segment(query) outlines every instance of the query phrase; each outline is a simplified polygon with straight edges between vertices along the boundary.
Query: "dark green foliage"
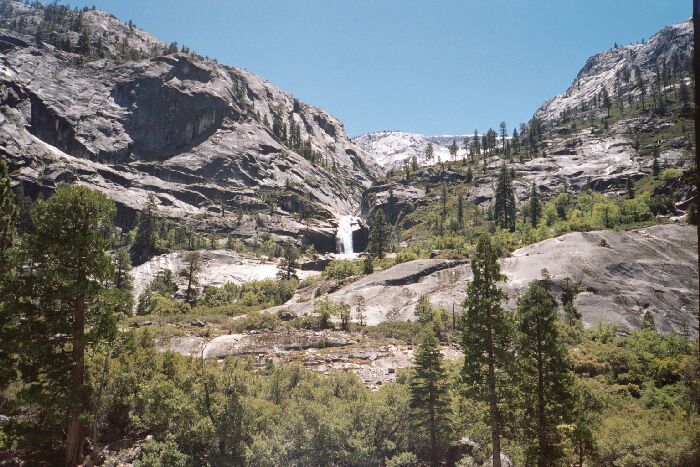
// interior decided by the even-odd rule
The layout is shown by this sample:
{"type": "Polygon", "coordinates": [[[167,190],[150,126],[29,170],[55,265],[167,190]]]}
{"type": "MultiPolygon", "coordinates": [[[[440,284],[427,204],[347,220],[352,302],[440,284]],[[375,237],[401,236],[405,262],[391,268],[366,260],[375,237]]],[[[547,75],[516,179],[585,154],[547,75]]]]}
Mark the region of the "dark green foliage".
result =
{"type": "Polygon", "coordinates": [[[561,445],[562,439],[557,427],[566,422],[571,408],[571,395],[572,377],[564,348],[557,330],[557,304],[539,282],[532,282],[524,296],[518,302],[517,326],[518,333],[516,350],[519,374],[517,382],[522,398],[523,415],[521,424],[525,443],[530,444],[527,450],[528,464],[536,461],[538,466],[558,465],[562,454],[561,445]]]}
{"type": "Polygon", "coordinates": [[[299,254],[293,244],[287,241],[284,246],[283,255],[279,262],[277,275],[278,279],[288,281],[294,279],[298,279],[296,272],[299,266],[298,262],[299,254]]]}
{"type": "MultiPolygon", "coordinates": [[[[16,236],[15,225],[17,212],[15,207],[6,165],[4,160],[0,159],[0,366],[4,369],[0,374],[0,390],[4,389],[14,376],[12,365],[14,357],[10,344],[15,337],[12,326],[8,326],[12,321],[11,311],[6,301],[6,296],[5,288],[10,286],[14,267],[13,248],[16,236]]],[[[2,400],[0,395],[0,406],[2,400]]]]}
{"type": "Polygon", "coordinates": [[[435,464],[444,456],[445,441],[449,440],[451,431],[449,421],[449,397],[445,371],[442,365],[442,355],[437,337],[431,332],[426,332],[423,336],[418,347],[414,362],[414,374],[410,384],[411,396],[410,405],[413,410],[417,429],[421,431],[428,429],[428,444],[425,449],[427,458],[435,464]]]}
{"type": "Polygon", "coordinates": [[[500,440],[503,430],[503,420],[502,405],[507,387],[513,387],[509,378],[512,374],[513,362],[511,350],[514,332],[512,315],[503,309],[501,304],[505,299],[505,294],[496,284],[505,278],[501,273],[498,261],[498,251],[488,236],[482,235],[479,239],[471,264],[473,279],[467,286],[467,296],[464,302],[462,345],[465,357],[462,375],[469,395],[489,404],[489,423],[492,434],[492,446],[495,463],[500,459],[500,440]]]}
{"type": "Polygon", "coordinates": [[[366,255],[363,261],[363,273],[365,274],[369,274],[373,273],[374,269],[373,264],[373,260],[371,255],[366,255]]]}
{"type": "Polygon", "coordinates": [[[384,214],[381,209],[376,209],[370,224],[370,228],[368,246],[368,251],[373,257],[382,259],[387,251],[390,229],[385,220],[384,214]]]}
{"type": "Polygon", "coordinates": [[[653,156],[652,169],[652,173],[655,179],[659,179],[660,170],[660,166],[658,158],[659,154],[658,153],[658,146],[655,145],[653,148],[653,156]]]}
{"type": "Polygon", "coordinates": [[[103,285],[113,277],[112,258],[106,253],[111,233],[111,219],[115,211],[114,204],[102,194],[81,186],[61,186],[49,200],[39,202],[33,212],[34,233],[23,238],[20,262],[29,266],[16,280],[9,298],[15,319],[3,325],[15,329],[14,351],[17,355],[19,374],[27,385],[21,395],[28,404],[35,404],[44,416],[42,426],[32,428],[42,435],[43,446],[50,450],[57,440],[51,438],[67,427],[66,462],[71,463],[82,458],[82,413],[87,407],[84,373],[85,349],[103,340],[112,340],[116,331],[113,313],[120,303],[115,303],[114,297],[108,298],[103,285]]]}
{"type": "Polygon", "coordinates": [[[512,184],[512,178],[509,171],[503,163],[499,173],[495,195],[494,210],[494,215],[496,223],[500,228],[515,231],[515,225],[516,205],[515,196],[512,184]]]}
{"type": "Polygon", "coordinates": [[[195,304],[197,297],[197,288],[199,284],[198,275],[201,270],[201,256],[199,252],[193,251],[195,252],[187,252],[183,258],[183,266],[179,272],[179,276],[185,279],[186,283],[185,296],[184,301],[192,306],[195,304]]]}
{"type": "Polygon", "coordinates": [[[534,181],[531,186],[529,205],[529,219],[530,223],[534,228],[538,225],[541,218],[541,212],[542,210],[540,200],[540,196],[534,181]]]}
{"type": "Polygon", "coordinates": [[[154,194],[149,194],[147,203],[143,211],[139,213],[134,242],[131,248],[131,252],[132,258],[135,264],[140,264],[148,260],[149,258],[158,253],[157,243],[159,224],[158,212],[154,194]]]}

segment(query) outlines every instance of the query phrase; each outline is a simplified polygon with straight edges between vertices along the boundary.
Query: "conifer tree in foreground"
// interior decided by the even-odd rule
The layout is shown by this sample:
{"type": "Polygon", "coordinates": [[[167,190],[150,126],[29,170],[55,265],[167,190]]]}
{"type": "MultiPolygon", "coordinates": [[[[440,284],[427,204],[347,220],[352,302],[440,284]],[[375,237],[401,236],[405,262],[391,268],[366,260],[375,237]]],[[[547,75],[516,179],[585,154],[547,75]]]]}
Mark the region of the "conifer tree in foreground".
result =
{"type": "Polygon", "coordinates": [[[506,278],[500,271],[497,249],[489,237],[483,234],[479,239],[471,264],[473,279],[467,286],[467,296],[464,302],[462,345],[465,356],[462,377],[466,385],[468,394],[487,403],[489,407],[489,421],[492,437],[493,466],[500,467],[500,442],[502,431],[502,388],[512,383],[508,379],[513,367],[512,344],[514,329],[512,316],[502,308],[501,304],[506,298],[505,294],[496,284],[506,278]]]}
{"type": "Polygon", "coordinates": [[[558,308],[554,300],[539,282],[535,281],[530,284],[528,290],[518,302],[517,324],[518,332],[516,351],[519,372],[517,380],[521,395],[524,414],[521,421],[524,438],[529,445],[526,451],[529,466],[534,462],[539,466],[558,465],[561,460],[561,436],[556,428],[565,421],[571,409],[573,379],[566,356],[566,352],[556,326],[558,308]]]}
{"type": "Polygon", "coordinates": [[[13,248],[16,234],[15,225],[17,211],[13,201],[13,196],[6,166],[4,160],[0,159],[0,367],[4,369],[0,373],[0,391],[4,390],[14,377],[13,364],[15,357],[13,350],[14,341],[17,337],[13,326],[16,322],[16,316],[6,302],[7,295],[5,289],[10,289],[9,280],[13,269],[13,248]]]}
{"type": "Polygon", "coordinates": [[[26,403],[34,405],[42,414],[42,428],[46,428],[48,437],[61,430],[56,427],[67,422],[65,432],[65,465],[78,465],[82,462],[85,416],[88,410],[88,396],[85,384],[85,350],[98,341],[113,339],[117,329],[113,316],[114,304],[103,287],[113,276],[112,258],[106,252],[110,244],[111,219],[115,212],[115,205],[102,194],[81,185],[60,186],[52,197],[37,204],[32,213],[36,233],[25,236],[22,243],[21,262],[33,267],[24,269],[10,300],[14,311],[19,318],[16,331],[19,336],[15,352],[19,357],[20,374],[28,390],[21,393],[26,403]]]}
{"type": "Polygon", "coordinates": [[[8,271],[10,250],[14,242],[15,234],[15,229],[16,209],[14,205],[12,192],[6,164],[4,160],[0,159],[0,276],[4,275],[8,271]]]}
{"type": "Polygon", "coordinates": [[[410,384],[411,397],[410,404],[415,413],[419,428],[427,427],[429,434],[429,442],[428,459],[436,466],[441,457],[440,448],[444,439],[449,438],[450,429],[449,420],[449,398],[446,375],[442,363],[442,355],[437,337],[432,331],[428,331],[423,336],[417,350],[414,362],[414,375],[410,384]]]}

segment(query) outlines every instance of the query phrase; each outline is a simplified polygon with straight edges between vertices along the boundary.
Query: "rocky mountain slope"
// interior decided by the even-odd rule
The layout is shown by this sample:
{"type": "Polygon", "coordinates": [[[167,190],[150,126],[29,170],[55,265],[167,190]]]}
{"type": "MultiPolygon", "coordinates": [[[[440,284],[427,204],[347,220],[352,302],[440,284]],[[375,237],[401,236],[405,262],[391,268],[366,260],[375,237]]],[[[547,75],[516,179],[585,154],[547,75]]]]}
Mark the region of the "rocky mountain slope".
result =
{"type": "Polygon", "coordinates": [[[394,131],[379,131],[370,133],[354,138],[354,142],[368,153],[374,157],[375,162],[385,170],[398,169],[411,162],[412,158],[416,157],[419,165],[432,165],[438,162],[452,159],[448,148],[454,140],[460,148],[458,152],[458,158],[462,157],[465,152],[461,147],[465,135],[424,136],[419,134],[394,131]],[[434,152],[434,159],[428,160],[426,156],[426,149],[431,142],[433,144],[434,152]]]}
{"type": "Polygon", "coordinates": [[[675,70],[691,68],[691,61],[693,32],[692,21],[687,21],[665,27],[642,44],[632,44],[616,48],[593,55],[586,63],[565,93],[557,96],[547,102],[535,113],[536,117],[547,123],[551,123],[562,118],[569,112],[588,109],[592,100],[605,88],[610,96],[625,95],[639,97],[644,87],[644,92],[648,97],[655,92],[653,84],[657,77],[667,69],[675,70]]]}
{"type": "MultiPolygon", "coordinates": [[[[587,327],[599,323],[616,323],[627,329],[634,329],[640,326],[644,312],[651,311],[660,332],[680,331],[684,322],[690,323],[693,333],[698,334],[697,322],[694,318],[698,305],[697,274],[697,238],[694,226],[668,224],[627,232],[599,231],[584,233],[571,233],[522,248],[500,262],[507,279],[503,286],[509,297],[508,308],[513,309],[518,296],[523,293],[531,281],[541,279],[543,270],[547,269],[552,281],[551,291],[559,297],[566,278],[582,285],[574,303],[587,327]]],[[[367,308],[367,322],[372,325],[387,320],[415,320],[415,308],[420,295],[427,295],[434,306],[442,307],[450,314],[453,308],[458,312],[465,297],[466,284],[471,278],[471,270],[467,261],[436,259],[423,259],[399,264],[391,268],[368,275],[329,294],[330,300],[355,306],[359,297],[364,297],[367,308]]],[[[306,290],[307,295],[301,293],[296,301],[278,308],[301,315],[312,314],[314,307],[313,290],[306,290]]]]}
{"type": "MultiPolygon", "coordinates": [[[[472,166],[470,176],[461,164],[428,167],[411,174],[410,178],[395,177],[375,183],[365,194],[364,210],[367,214],[375,207],[381,207],[394,222],[418,205],[425,204],[426,192],[442,183],[452,186],[465,183],[472,176],[474,181],[463,190],[465,199],[487,209],[493,202],[497,174],[504,161],[513,172],[514,184],[519,204],[528,200],[531,183],[535,184],[545,197],[563,190],[578,193],[588,189],[613,195],[624,190],[628,179],[637,180],[652,173],[655,152],[660,170],[671,168],[683,171],[692,169],[693,151],[692,108],[689,96],[690,71],[689,66],[692,49],[692,24],[687,21],[664,28],[643,44],[633,44],[597,54],[589,59],[570,88],[563,95],[553,98],[536,111],[530,122],[519,127],[519,149],[514,149],[515,141],[508,140],[511,150],[506,156],[496,144],[496,150],[476,154],[477,164],[472,166]]],[[[401,167],[414,153],[421,158],[431,137],[395,132],[379,132],[358,137],[355,141],[375,157],[379,164],[388,168],[401,167]]],[[[692,186],[671,194],[680,207],[695,195],[692,186]]],[[[434,142],[443,152],[452,139],[434,142]]],[[[461,149],[458,159],[465,153],[461,149]]]]}
{"type": "Polygon", "coordinates": [[[164,53],[164,46],[134,27],[125,26],[107,14],[91,10],[63,12],[61,25],[80,21],[80,37],[87,37],[87,50],[72,50],[61,37],[73,34],[53,25],[52,40],[36,38],[37,21],[47,21],[47,7],[4,0],[0,24],[16,30],[0,29],[0,153],[8,160],[13,179],[29,194],[48,193],[59,183],[81,183],[104,192],[118,203],[120,225],[128,227],[150,194],[155,194],[161,214],[202,230],[225,232],[244,238],[267,236],[314,244],[321,251],[334,251],[337,215],[358,213],[362,192],[380,171],[366,153],[347,136],[341,122],[317,108],[301,102],[256,75],[188,53],[164,53]],[[118,50],[119,44],[126,44],[126,52],[118,50]],[[139,60],[131,59],[134,49],[139,60]],[[98,46],[107,52],[98,55],[98,46]]]}

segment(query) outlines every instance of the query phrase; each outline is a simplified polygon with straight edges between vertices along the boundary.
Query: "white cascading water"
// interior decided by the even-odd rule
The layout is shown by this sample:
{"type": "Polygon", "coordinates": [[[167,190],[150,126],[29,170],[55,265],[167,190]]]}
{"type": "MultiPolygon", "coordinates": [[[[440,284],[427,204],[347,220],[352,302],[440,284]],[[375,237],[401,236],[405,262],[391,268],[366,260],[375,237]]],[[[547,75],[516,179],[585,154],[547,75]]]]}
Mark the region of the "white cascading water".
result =
{"type": "Polygon", "coordinates": [[[352,224],[353,216],[341,216],[339,219],[339,227],[336,236],[340,254],[353,254],[353,239],[352,224]]]}

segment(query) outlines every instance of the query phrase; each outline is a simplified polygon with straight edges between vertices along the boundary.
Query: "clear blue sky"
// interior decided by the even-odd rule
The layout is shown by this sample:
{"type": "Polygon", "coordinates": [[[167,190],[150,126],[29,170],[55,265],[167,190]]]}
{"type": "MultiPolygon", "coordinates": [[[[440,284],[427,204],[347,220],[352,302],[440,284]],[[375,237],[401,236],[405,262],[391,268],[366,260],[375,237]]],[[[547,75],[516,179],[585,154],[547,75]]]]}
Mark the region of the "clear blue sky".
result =
{"type": "Polygon", "coordinates": [[[351,136],[377,130],[399,130],[429,134],[457,134],[494,127],[503,119],[511,126],[528,120],[539,105],[567,88],[589,56],[616,43],[625,44],[646,38],[665,25],[691,17],[691,0],[182,0],[71,0],[62,2],[77,6],[96,6],[126,21],[130,20],[165,42],[176,41],[224,63],[245,68],[268,79],[275,85],[341,118],[351,136]]]}

